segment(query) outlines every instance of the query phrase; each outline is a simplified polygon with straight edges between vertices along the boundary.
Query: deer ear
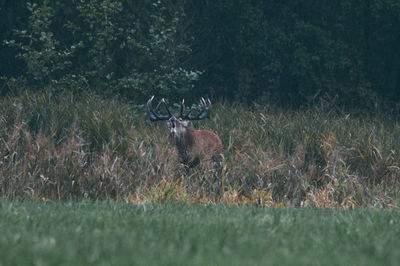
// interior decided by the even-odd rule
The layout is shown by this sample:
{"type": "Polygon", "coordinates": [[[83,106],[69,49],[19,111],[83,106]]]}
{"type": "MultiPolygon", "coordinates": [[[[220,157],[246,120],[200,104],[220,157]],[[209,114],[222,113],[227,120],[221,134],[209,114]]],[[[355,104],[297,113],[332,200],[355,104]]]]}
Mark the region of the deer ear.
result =
{"type": "Polygon", "coordinates": [[[183,120],[181,124],[186,127],[187,125],[188,127],[189,121],[188,120],[183,120]]]}

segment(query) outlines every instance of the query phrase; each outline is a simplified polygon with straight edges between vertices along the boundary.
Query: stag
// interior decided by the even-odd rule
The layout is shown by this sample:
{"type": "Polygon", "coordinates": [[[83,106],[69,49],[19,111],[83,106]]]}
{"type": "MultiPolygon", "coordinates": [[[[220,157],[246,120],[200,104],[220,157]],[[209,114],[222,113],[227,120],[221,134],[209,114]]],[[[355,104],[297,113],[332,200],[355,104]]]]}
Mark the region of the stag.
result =
{"type": "Polygon", "coordinates": [[[201,120],[207,118],[209,118],[212,106],[209,98],[206,102],[205,98],[201,98],[200,103],[201,110],[197,110],[197,114],[193,115],[194,109],[192,108],[186,111],[183,99],[180,108],[180,115],[177,117],[171,113],[165,100],[163,98],[154,109],[152,103],[154,96],[152,96],[147,103],[147,108],[149,115],[151,121],[157,121],[166,120],[172,141],[175,146],[180,159],[183,164],[190,168],[199,164],[201,160],[207,161],[218,162],[223,148],[221,140],[218,135],[211,131],[207,130],[198,130],[187,126],[190,120],[201,120]],[[159,114],[159,108],[164,105],[167,112],[166,116],[159,114]]]}

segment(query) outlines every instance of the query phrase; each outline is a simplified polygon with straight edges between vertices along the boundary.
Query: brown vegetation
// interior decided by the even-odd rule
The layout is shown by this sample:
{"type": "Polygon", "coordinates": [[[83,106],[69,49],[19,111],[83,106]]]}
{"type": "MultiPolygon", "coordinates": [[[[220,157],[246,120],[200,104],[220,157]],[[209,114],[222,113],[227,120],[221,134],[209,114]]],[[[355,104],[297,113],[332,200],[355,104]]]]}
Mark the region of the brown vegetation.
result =
{"type": "Polygon", "coordinates": [[[374,117],[354,116],[323,104],[305,111],[289,111],[269,106],[258,106],[248,107],[216,102],[212,119],[203,121],[194,127],[211,129],[220,135],[225,146],[221,168],[216,172],[200,165],[188,174],[179,167],[179,160],[171,154],[168,139],[165,135],[165,125],[151,124],[143,107],[135,106],[114,100],[104,100],[93,95],[76,97],[67,93],[56,98],[46,94],[26,95],[0,100],[0,195],[4,199],[76,200],[82,199],[127,201],[136,203],[174,201],[190,203],[203,202],[207,203],[256,204],[277,207],[326,207],[341,208],[374,207],[397,208],[399,204],[400,180],[400,125],[397,119],[387,114],[374,117]]]}

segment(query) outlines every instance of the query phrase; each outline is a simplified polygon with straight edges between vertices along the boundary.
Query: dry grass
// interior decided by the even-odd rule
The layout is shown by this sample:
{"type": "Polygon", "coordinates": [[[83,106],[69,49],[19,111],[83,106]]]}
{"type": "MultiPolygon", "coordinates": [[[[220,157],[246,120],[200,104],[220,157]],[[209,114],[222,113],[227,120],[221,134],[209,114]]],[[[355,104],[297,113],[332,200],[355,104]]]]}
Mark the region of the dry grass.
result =
{"type": "Polygon", "coordinates": [[[215,108],[211,119],[195,123],[194,127],[212,129],[220,135],[225,147],[222,163],[218,169],[209,169],[202,165],[188,172],[181,167],[171,152],[164,123],[150,123],[143,107],[125,103],[117,100],[106,100],[90,94],[75,96],[68,93],[55,97],[48,94],[27,94],[21,96],[1,99],[0,116],[0,194],[3,199],[77,200],[82,199],[127,201],[136,203],[177,201],[189,203],[202,202],[206,203],[255,204],[277,207],[294,206],[298,207],[339,208],[374,207],[397,208],[400,202],[400,126],[398,118],[390,114],[354,116],[324,104],[301,111],[283,110],[269,105],[248,107],[220,102],[214,104],[215,108]]]}

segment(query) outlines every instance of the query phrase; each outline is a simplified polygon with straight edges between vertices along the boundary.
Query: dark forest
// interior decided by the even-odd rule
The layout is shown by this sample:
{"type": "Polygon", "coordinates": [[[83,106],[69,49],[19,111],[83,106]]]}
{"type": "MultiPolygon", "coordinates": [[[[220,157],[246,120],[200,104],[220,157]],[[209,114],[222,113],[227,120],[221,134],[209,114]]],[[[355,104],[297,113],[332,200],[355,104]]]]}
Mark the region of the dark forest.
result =
{"type": "Polygon", "coordinates": [[[251,102],[270,102],[296,107],[317,103],[321,98],[332,101],[341,106],[371,109],[379,105],[395,109],[400,99],[400,2],[396,0],[353,0],[331,1],[327,0],[289,1],[270,0],[266,1],[241,0],[233,1],[186,1],[182,0],[158,1],[118,1],[114,0],[76,1],[9,1],[1,0],[0,34],[3,41],[0,56],[1,90],[3,95],[28,89],[35,91],[47,89],[54,91],[93,91],[105,96],[122,97],[136,103],[141,103],[153,94],[174,99],[186,98],[195,99],[201,96],[251,102]]]}

